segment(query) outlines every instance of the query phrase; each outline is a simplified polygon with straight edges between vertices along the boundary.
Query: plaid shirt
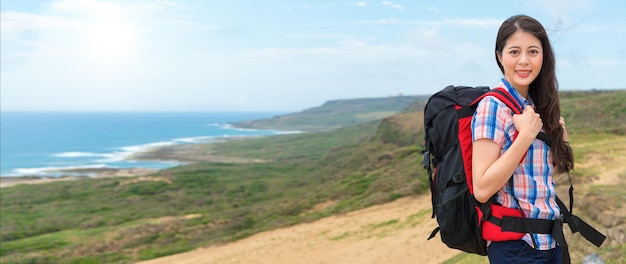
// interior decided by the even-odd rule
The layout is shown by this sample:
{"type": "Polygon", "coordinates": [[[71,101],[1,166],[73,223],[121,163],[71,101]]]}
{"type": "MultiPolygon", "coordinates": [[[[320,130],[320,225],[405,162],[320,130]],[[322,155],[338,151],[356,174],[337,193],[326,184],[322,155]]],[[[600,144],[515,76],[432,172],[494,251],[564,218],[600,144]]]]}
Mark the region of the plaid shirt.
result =
{"type": "MultiPolygon", "coordinates": [[[[514,190],[511,190],[510,182],[506,184],[496,194],[497,201],[507,207],[516,208],[521,207],[524,214],[527,218],[555,219],[560,216],[560,211],[555,199],[556,193],[553,177],[554,170],[552,158],[548,145],[536,138],[529,148],[526,156],[516,168],[512,178],[514,190]],[[513,193],[519,202],[519,207],[517,203],[511,193],[513,193]]],[[[479,103],[472,121],[472,131],[473,141],[483,138],[491,139],[501,147],[501,154],[507,151],[511,146],[516,130],[513,123],[512,117],[514,113],[505,104],[494,97],[488,96],[479,103]]],[[[547,250],[556,247],[556,241],[548,234],[533,234],[539,250],[547,250]]],[[[498,87],[503,87],[523,106],[530,105],[535,106],[523,97],[503,79],[498,87]]],[[[533,244],[530,235],[526,234],[523,238],[532,248],[533,244]]]]}

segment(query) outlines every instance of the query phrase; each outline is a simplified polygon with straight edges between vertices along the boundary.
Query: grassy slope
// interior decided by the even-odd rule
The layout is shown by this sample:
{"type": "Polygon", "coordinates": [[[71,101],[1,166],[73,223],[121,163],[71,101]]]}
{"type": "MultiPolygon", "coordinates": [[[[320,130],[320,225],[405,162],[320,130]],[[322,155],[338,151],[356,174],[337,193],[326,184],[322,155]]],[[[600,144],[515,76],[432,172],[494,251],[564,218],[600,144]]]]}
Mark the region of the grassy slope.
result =
{"type": "MultiPolygon", "coordinates": [[[[287,135],[222,143],[207,149],[221,154],[265,159],[266,163],[234,164],[198,164],[165,170],[146,179],[103,179],[60,182],[43,185],[22,185],[4,189],[0,194],[1,209],[0,230],[0,259],[4,263],[125,263],[186,251],[197,247],[241,238],[261,231],[313,220],[332,214],[350,211],[424,191],[427,186],[425,174],[420,164],[421,112],[407,111],[378,121],[366,122],[328,132],[287,135]],[[322,210],[310,211],[313,205],[332,200],[334,205],[322,210]]],[[[626,91],[608,94],[573,94],[563,100],[564,114],[567,118],[578,161],[585,160],[592,154],[610,162],[615,155],[625,156],[623,122],[612,122],[613,119],[624,120],[626,91]],[[594,125],[585,124],[591,109],[610,114],[593,116],[594,125]],[[606,144],[617,141],[622,144],[606,144]]],[[[577,188],[587,192],[581,194],[624,203],[623,189],[613,187],[612,192],[603,192],[593,187],[577,188]]],[[[597,172],[603,164],[592,164],[577,170],[573,176],[581,182],[591,182],[590,174],[597,172]]],[[[602,254],[609,257],[624,251],[624,246],[604,247],[602,254]]],[[[459,261],[467,261],[463,255],[459,261]]]]}
{"type": "Polygon", "coordinates": [[[326,131],[360,123],[379,120],[392,115],[403,110],[409,105],[416,101],[423,101],[428,98],[424,96],[394,96],[383,98],[371,98],[339,100],[328,101],[321,106],[312,108],[296,113],[278,116],[272,118],[236,123],[235,125],[239,127],[260,129],[264,128],[286,130],[317,131],[326,131]]]}
{"type": "MultiPolygon", "coordinates": [[[[601,230],[609,238],[598,252],[604,257],[606,263],[626,263],[626,249],[623,232],[625,227],[626,209],[626,142],[626,89],[612,93],[589,92],[585,94],[564,94],[563,101],[563,110],[564,116],[569,122],[568,129],[575,155],[576,166],[571,175],[575,183],[575,196],[577,200],[575,208],[577,214],[582,214],[585,219],[592,222],[594,226],[601,230]],[[622,243],[617,242],[620,236],[622,243]]],[[[573,256],[579,258],[597,250],[578,235],[572,235],[568,238],[571,242],[573,256]]]]}

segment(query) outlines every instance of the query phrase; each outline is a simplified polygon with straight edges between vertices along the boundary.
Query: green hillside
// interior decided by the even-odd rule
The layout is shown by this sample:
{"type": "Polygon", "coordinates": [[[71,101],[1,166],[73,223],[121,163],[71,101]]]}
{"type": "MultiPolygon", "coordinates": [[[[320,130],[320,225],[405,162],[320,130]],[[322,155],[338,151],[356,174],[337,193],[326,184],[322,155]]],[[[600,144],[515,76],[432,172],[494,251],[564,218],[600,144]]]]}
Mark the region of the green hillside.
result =
{"type": "Polygon", "coordinates": [[[428,98],[425,96],[393,96],[382,98],[367,98],[355,99],[335,100],[329,101],[318,107],[311,108],[300,112],[264,119],[235,123],[235,126],[244,128],[265,129],[294,130],[305,131],[326,131],[360,123],[378,120],[392,115],[401,111],[411,104],[416,101],[424,101],[428,98]]]}
{"type": "Polygon", "coordinates": [[[610,91],[603,91],[569,92],[563,92],[561,96],[562,104],[562,113],[568,124],[568,128],[577,133],[589,134],[594,133],[610,133],[623,135],[626,134],[626,90],[610,91]]]}
{"type": "MultiPolygon", "coordinates": [[[[191,250],[200,247],[240,239],[262,231],[288,226],[391,201],[400,197],[421,193],[427,190],[427,176],[421,165],[421,141],[423,137],[423,99],[406,104],[406,110],[367,121],[346,121],[331,115],[328,122],[323,123],[323,107],[313,111],[320,121],[313,127],[338,128],[328,131],[246,139],[208,145],[203,151],[218,155],[254,158],[265,162],[239,164],[217,163],[200,163],[164,170],[147,177],[94,179],[60,182],[38,185],[20,185],[3,189],[0,193],[0,263],[128,263],[191,250]],[[314,205],[333,200],[332,206],[314,210],[314,205]]],[[[563,97],[563,114],[567,119],[572,144],[576,152],[577,168],[573,174],[577,187],[578,214],[588,215],[602,231],[623,230],[624,222],[604,220],[624,218],[626,173],[620,169],[626,155],[626,138],[623,121],[626,114],[626,90],[607,93],[573,93],[563,97]],[[594,182],[607,170],[615,170],[617,180],[606,185],[594,182]]],[[[626,247],[613,241],[598,251],[609,263],[622,262],[626,247]]],[[[580,254],[594,251],[588,245],[581,243],[574,236],[572,244],[580,254]]],[[[375,107],[358,114],[367,116],[391,110],[375,107]]],[[[351,108],[346,101],[334,106],[332,113],[351,108]]],[[[287,129],[299,129],[306,121],[300,120],[287,129]]]]}

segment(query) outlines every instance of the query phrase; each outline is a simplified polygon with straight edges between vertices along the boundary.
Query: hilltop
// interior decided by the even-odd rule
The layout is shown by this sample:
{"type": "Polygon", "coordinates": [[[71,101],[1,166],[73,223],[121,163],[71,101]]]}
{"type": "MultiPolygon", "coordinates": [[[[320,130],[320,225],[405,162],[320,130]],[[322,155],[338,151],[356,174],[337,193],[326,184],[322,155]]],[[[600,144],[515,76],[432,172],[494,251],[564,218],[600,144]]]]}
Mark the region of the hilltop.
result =
{"type": "Polygon", "coordinates": [[[303,110],[304,111],[264,119],[233,123],[234,126],[243,128],[262,129],[295,130],[306,131],[326,131],[365,122],[374,121],[393,115],[404,110],[416,101],[423,102],[427,100],[428,96],[391,96],[380,98],[367,98],[336,100],[327,101],[323,105],[303,110]]]}
{"type": "MultiPolygon", "coordinates": [[[[240,163],[201,161],[140,177],[114,178],[58,182],[39,185],[19,185],[3,189],[1,195],[0,237],[2,244],[0,259],[3,263],[37,262],[42,263],[127,263],[171,255],[205,247],[210,249],[207,254],[224,254],[235,263],[238,256],[252,256],[274,250],[270,248],[246,251],[244,247],[271,242],[275,249],[287,249],[312,262],[332,259],[332,252],[343,251],[350,260],[365,262],[384,258],[384,245],[393,245],[396,255],[425,249],[443,253],[446,258],[430,259],[435,263],[458,254],[444,248],[420,247],[424,234],[432,229],[434,220],[429,219],[429,204],[423,205],[427,192],[427,178],[420,162],[424,100],[416,100],[397,111],[382,118],[348,124],[335,123],[335,130],[322,123],[309,131],[323,131],[240,140],[197,146],[185,155],[234,158],[253,161],[240,163]],[[317,224],[328,225],[334,229],[305,229],[317,224]],[[297,236],[293,232],[303,232],[307,236],[297,236]]],[[[624,261],[624,236],[626,168],[626,135],[623,121],[626,116],[626,90],[599,93],[577,92],[562,95],[563,110],[577,162],[576,169],[572,174],[576,189],[576,212],[610,237],[602,249],[596,250],[581,240],[578,235],[569,235],[574,259],[579,261],[585,254],[596,252],[611,263],[624,261]]],[[[406,253],[411,258],[407,263],[428,257],[406,253]]],[[[456,263],[470,256],[461,254],[449,262],[456,263]]]]}

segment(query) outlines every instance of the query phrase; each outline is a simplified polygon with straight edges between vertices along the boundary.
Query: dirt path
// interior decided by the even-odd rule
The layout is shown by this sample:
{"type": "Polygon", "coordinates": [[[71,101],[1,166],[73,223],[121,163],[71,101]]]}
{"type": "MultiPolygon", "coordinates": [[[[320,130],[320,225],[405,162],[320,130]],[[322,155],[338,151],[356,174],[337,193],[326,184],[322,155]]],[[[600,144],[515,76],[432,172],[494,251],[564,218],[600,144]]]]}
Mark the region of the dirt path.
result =
{"type": "Polygon", "coordinates": [[[429,241],[425,240],[436,225],[436,221],[430,218],[430,196],[425,196],[402,198],[390,203],[371,207],[343,215],[333,216],[309,223],[261,233],[236,242],[224,245],[197,249],[193,251],[143,262],[141,264],[207,264],[211,263],[228,264],[241,263],[245,264],[264,263],[280,264],[307,263],[315,264],[330,263],[334,264],[373,263],[439,263],[460,252],[448,248],[437,238],[429,241]]]}

